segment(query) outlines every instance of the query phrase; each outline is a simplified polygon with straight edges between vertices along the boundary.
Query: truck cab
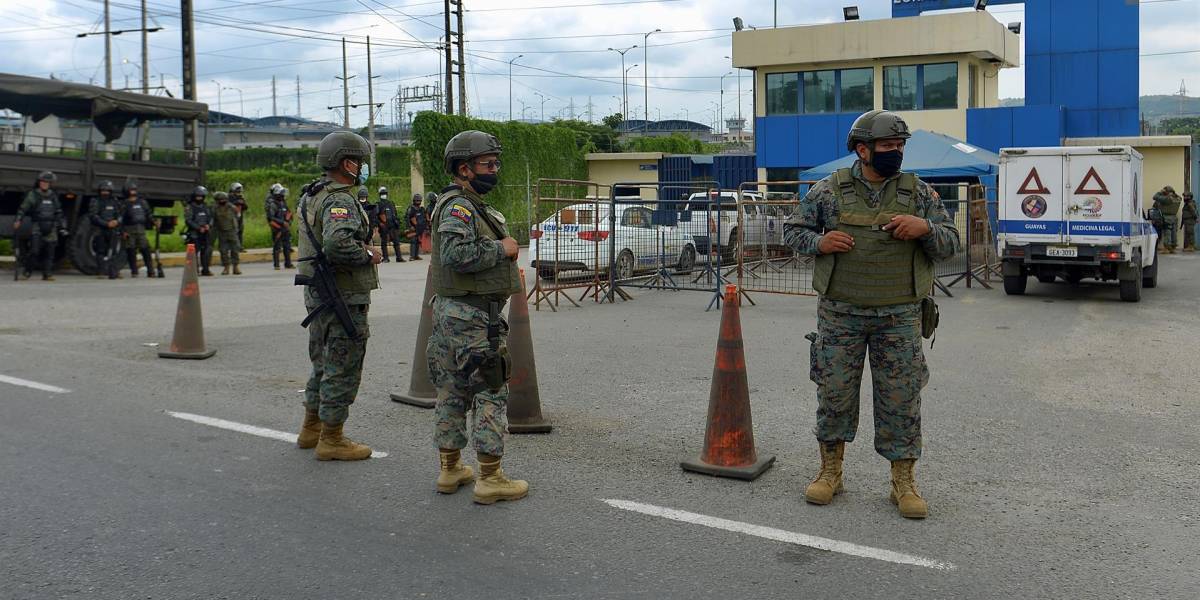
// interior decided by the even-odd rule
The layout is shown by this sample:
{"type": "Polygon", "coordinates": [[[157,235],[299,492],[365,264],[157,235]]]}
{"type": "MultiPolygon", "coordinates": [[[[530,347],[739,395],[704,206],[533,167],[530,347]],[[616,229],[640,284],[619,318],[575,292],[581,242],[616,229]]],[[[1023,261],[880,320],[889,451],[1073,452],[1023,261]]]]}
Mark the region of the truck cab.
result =
{"type": "Polygon", "coordinates": [[[1142,289],[1157,287],[1157,235],[1141,209],[1142,156],[1129,146],[1093,147],[1004,148],[1000,153],[1000,196],[997,242],[1006,294],[1023,295],[1030,275],[1046,284],[1060,278],[1074,285],[1085,278],[1120,282],[1120,299],[1130,302],[1140,301],[1142,289]]]}

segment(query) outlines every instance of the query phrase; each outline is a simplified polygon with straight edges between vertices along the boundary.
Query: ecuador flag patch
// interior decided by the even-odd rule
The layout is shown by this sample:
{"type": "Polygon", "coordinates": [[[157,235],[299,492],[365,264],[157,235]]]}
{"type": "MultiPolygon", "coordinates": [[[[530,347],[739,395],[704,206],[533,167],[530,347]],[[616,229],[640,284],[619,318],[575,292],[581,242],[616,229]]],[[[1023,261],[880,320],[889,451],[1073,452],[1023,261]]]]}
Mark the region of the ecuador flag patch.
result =
{"type": "Polygon", "coordinates": [[[473,213],[462,205],[456,204],[451,206],[450,215],[459,219],[468,224],[470,223],[473,217],[473,213]]]}

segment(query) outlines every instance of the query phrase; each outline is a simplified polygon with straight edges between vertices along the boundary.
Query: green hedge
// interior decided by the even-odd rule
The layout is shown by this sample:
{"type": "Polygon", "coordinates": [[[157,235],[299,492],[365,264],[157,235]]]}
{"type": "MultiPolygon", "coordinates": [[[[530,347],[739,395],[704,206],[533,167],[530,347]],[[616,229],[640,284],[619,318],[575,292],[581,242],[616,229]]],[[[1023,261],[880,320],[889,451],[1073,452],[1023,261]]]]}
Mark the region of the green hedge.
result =
{"type": "MultiPolygon", "coordinates": [[[[316,147],[311,148],[252,148],[209,151],[205,153],[205,169],[211,171],[220,171],[266,169],[278,169],[294,173],[318,175],[320,171],[315,163],[316,147]]],[[[376,154],[377,165],[375,170],[381,174],[403,177],[409,177],[412,151],[405,147],[378,147],[376,154]]]]}
{"type": "Polygon", "coordinates": [[[438,190],[451,183],[443,164],[444,149],[450,138],[463,131],[475,129],[496,135],[503,147],[500,186],[488,195],[488,201],[508,217],[512,235],[522,242],[527,241],[530,219],[527,201],[538,178],[586,179],[585,151],[594,146],[587,137],[564,123],[529,124],[514,122],[497,122],[423,111],[415,117],[412,127],[413,145],[421,157],[421,169],[427,189],[438,190]]]}

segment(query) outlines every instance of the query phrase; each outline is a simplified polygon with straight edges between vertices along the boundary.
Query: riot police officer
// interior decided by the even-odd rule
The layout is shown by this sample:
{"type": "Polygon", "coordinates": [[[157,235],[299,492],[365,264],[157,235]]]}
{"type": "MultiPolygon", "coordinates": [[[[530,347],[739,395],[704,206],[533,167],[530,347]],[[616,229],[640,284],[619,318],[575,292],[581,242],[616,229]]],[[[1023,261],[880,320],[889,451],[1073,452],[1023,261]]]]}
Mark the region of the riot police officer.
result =
{"type": "Polygon", "coordinates": [[[505,342],[508,326],[499,315],[509,297],[520,290],[517,243],[509,234],[503,213],[485,203],[484,197],[497,186],[502,146],[494,136],[480,131],[465,131],[451,138],[444,152],[444,166],[453,178],[453,184],[444,189],[433,211],[433,246],[430,269],[436,295],[433,301],[433,329],[427,345],[428,364],[433,383],[438,389],[434,435],[441,466],[436,483],[437,492],[452,493],[473,479],[473,471],[461,463],[461,450],[468,444],[467,410],[473,411],[470,431],[481,472],[474,488],[474,502],[485,504],[526,497],[528,482],[506,478],[500,464],[507,432],[508,364],[505,342]]]}
{"type": "Polygon", "coordinates": [[[193,191],[189,203],[184,212],[184,217],[186,228],[187,243],[194,244],[201,268],[200,275],[205,276],[213,276],[210,268],[212,252],[211,241],[211,230],[214,220],[214,214],[212,208],[205,202],[208,192],[204,186],[197,186],[193,191]]]}
{"type": "Polygon", "coordinates": [[[273,245],[272,255],[275,270],[280,270],[280,255],[284,260],[284,268],[291,269],[295,268],[291,258],[291,234],[290,229],[293,218],[292,212],[288,208],[286,198],[288,189],[276,183],[271,189],[271,195],[267,203],[266,217],[272,233],[273,245]]]}
{"type": "Polygon", "coordinates": [[[107,275],[109,279],[120,279],[116,255],[119,249],[121,236],[120,223],[122,208],[113,194],[113,183],[106,180],[98,185],[98,195],[92,201],[89,207],[89,218],[93,231],[98,268],[98,278],[107,275]]]}
{"type": "Polygon", "coordinates": [[[799,254],[815,255],[813,287],[819,293],[817,333],[806,336],[811,341],[809,377],[818,387],[816,428],[821,468],[805,493],[807,502],[824,506],[843,489],[842,465],[845,445],[856,437],[864,355],[869,354],[872,371],[876,452],[891,461],[891,501],[905,518],[925,518],[929,510],[915,483],[915,464],[921,453],[920,390],[927,384],[929,375],[921,344],[924,310],[934,310],[926,300],[933,286],[934,262],[948,259],[961,250],[958,232],[932,188],[912,174],[901,172],[905,143],[911,135],[902,117],[889,111],[873,110],[856,119],[846,141],[848,150],[858,155],[853,167],[840,169],[813,186],[783,229],[783,242],[799,254]]]}
{"type": "Polygon", "coordinates": [[[422,207],[422,197],[420,193],[415,193],[412,198],[412,204],[406,211],[406,229],[412,233],[409,239],[410,247],[410,256],[411,260],[421,260],[420,255],[420,249],[421,239],[428,229],[428,216],[425,208],[422,207]]]}
{"type": "Polygon", "coordinates": [[[377,204],[378,224],[378,230],[380,241],[380,246],[383,252],[383,262],[389,262],[388,251],[389,243],[393,247],[396,258],[396,262],[401,263],[405,261],[400,250],[400,235],[402,228],[399,221],[395,205],[388,197],[388,191],[386,187],[380,187],[377,192],[379,199],[377,204]]]}
{"type": "Polygon", "coordinates": [[[24,277],[30,278],[34,263],[40,265],[44,281],[53,281],[53,268],[58,238],[67,234],[66,221],[59,198],[51,186],[57,178],[52,171],[44,171],[39,174],[35,188],[29,191],[18,208],[13,225],[14,230],[19,229],[23,220],[27,217],[33,220],[33,229],[30,241],[30,257],[25,263],[24,277]]]}
{"type": "Polygon", "coordinates": [[[155,278],[155,272],[151,257],[150,246],[146,233],[146,228],[155,226],[152,210],[147,201],[139,196],[137,182],[128,182],[125,187],[126,200],[122,209],[121,220],[126,257],[131,271],[131,277],[136,278],[138,274],[137,259],[137,253],[140,252],[147,270],[147,277],[155,278]]]}
{"type": "Polygon", "coordinates": [[[239,248],[244,246],[244,215],[247,209],[247,204],[244,195],[244,189],[242,183],[236,182],[230,185],[228,193],[228,202],[233,206],[236,211],[237,227],[237,236],[239,248]]]}
{"type": "MultiPolygon", "coordinates": [[[[313,277],[313,260],[321,249],[334,274],[337,293],[346,306],[357,336],[352,335],[339,320],[334,310],[320,310],[309,324],[309,355],[313,370],[305,388],[305,417],[296,443],[301,448],[315,448],[318,460],[361,460],[371,456],[371,448],[344,437],[343,427],[359,387],[369,330],[368,319],[371,291],[379,287],[376,265],[383,259],[378,249],[370,246],[370,224],[364,211],[351,193],[352,185],[367,183],[371,145],[359,135],[346,131],[328,134],[318,147],[317,162],[324,172],[322,178],[305,187],[298,208],[302,218],[299,234],[300,275],[313,277]]],[[[304,292],[305,307],[311,312],[326,304],[313,287],[305,285],[304,292]]]]}

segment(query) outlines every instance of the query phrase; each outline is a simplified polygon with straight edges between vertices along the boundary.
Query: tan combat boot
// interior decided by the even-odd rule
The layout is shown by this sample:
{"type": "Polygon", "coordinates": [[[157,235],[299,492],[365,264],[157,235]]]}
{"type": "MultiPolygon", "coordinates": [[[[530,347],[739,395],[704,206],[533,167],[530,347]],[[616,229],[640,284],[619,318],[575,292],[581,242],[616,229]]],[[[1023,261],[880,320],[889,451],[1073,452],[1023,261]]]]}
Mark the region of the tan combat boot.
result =
{"type": "Polygon", "coordinates": [[[234,264],[233,267],[233,274],[236,275],[240,275],[243,273],[240,269],[239,264],[234,264]]]}
{"type": "Polygon", "coordinates": [[[453,450],[439,449],[439,455],[441,468],[436,483],[438,493],[449,494],[454,493],[462,486],[474,480],[474,472],[470,467],[462,464],[461,459],[461,451],[457,449],[453,450]]]}
{"type": "Polygon", "coordinates": [[[525,497],[528,491],[528,482],[521,480],[511,480],[507,478],[500,466],[501,458],[496,456],[478,454],[480,475],[475,484],[474,491],[474,502],[481,504],[492,504],[500,500],[518,500],[525,497]]]}
{"type": "Polygon", "coordinates": [[[323,461],[334,460],[351,461],[367,459],[371,456],[372,451],[368,446],[357,443],[343,436],[343,424],[331,425],[323,422],[319,441],[316,447],[316,458],[323,461]]]}
{"type": "Polygon", "coordinates": [[[890,501],[897,506],[902,516],[906,518],[921,519],[928,517],[928,509],[926,501],[921,497],[915,483],[914,474],[916,459],[902,459],[891,462],[891,484],[890,501]]]}
{"type": "Polygon", "coordinates": [[[225,264],[221,273],[221,275],[229,275],[230,273],[230,266],[227,264],[225,264]]]}
{"type": "Polygon", "coordinates": [[[845,445],[844,441],[836,442],[819,442],[821,462],[821,468],[814,481],[810,483],[805,492],[805,498],[807,502],[819,505],[828,505],[832,500],[834,495],[843,491],[843,460],[845,445]]]}
{"type": "Polygon", "coordinates": [[[310,449],[316,447],[319,441],[322,429],[322,424],[318,416],[318,411],[306,409],[303,424],[297,439],[297,446],[302,449],[310,449]]]}

